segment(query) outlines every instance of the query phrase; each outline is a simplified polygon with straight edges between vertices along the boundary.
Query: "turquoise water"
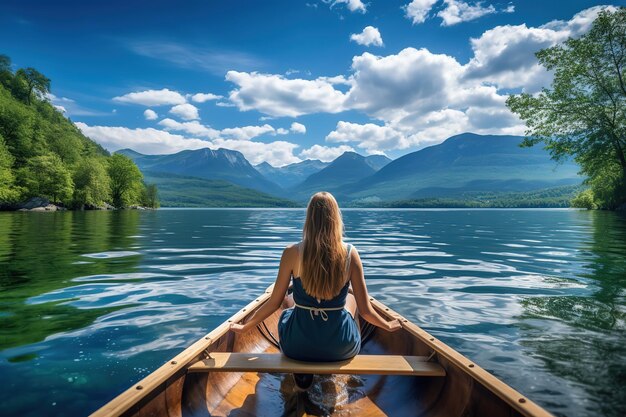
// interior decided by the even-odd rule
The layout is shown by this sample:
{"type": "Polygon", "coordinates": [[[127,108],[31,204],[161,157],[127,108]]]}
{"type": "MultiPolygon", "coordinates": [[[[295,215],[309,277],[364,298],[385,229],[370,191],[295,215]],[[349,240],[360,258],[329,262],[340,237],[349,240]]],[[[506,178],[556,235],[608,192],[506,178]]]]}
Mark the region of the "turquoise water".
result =
{"type": "MultiPolygon", "coordinates": [[[[0,213],[0,371],[5,386],[0,391],[0,409],[5,416],[86,416],[234,313],[273,282],[283,246],[299,240],[304,210],[177,210],[106,212],[0,213]]],[[[622,416],[626,414],[626,217],[613,213],[560,210],[345,210],[346,238],[359,249],[371,293],[555,414],[571,416],[622,416]]]]}

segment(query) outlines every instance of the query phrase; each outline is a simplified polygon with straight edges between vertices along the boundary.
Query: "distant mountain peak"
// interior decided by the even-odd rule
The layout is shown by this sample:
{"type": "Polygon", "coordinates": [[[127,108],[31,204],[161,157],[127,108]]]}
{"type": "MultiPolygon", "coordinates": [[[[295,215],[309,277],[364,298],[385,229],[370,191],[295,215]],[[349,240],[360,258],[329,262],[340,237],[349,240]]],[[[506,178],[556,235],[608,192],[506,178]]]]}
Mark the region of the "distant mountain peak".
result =
{"type": "Polygon", "coordinates": [[[224,148],[214,150],[207,147],[193,150],[185,150],[169,155],[143,155],[133,151],[125,154],[133,159],[142,171],[147,171],[165,173],[202,178],[212,180],[225,180],[241,186],[276,195],[282,194],[280,187],[257,171],[247,160],[241,152],[224,148]]]}

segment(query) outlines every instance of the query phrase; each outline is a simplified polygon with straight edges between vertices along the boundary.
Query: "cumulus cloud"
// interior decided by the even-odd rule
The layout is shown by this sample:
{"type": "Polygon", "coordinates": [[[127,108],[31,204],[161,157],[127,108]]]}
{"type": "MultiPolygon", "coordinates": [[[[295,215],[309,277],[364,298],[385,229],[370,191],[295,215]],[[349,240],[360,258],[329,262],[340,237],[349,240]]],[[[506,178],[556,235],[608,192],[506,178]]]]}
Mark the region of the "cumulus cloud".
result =
{"type": "Polygon", "coordinates": [[[287,134],[289,130],[283,129],[276,129],[267,123],[261,126],[247,126],[227,128],[220,130],[215,129],[208,126],[204,125],[197,121],[180,122],[169,118],[166,118],[157,123],[168,131],[177,131],[211,139],[217,139],[221,138],[241,140],[249,140],[267,134],[272,135],[283,134],[287,134]]]}
{"type": "Polygon", "coordinates": [[[473,4],[458,0],[444,0],[446,7],[437,14],[442,20],[442,26],[449,26],[468,21],[474,20],[488,14],[493,14],[497,12],[496,8],[490,4],[485,6],[483,2],[477,2],[473,4]]]}
{"type": "MultiPolygon", "coordinates": [[[[480,37],[471,39],[473,55],[466,69],[464,77],[468,79],[473,79],[496,84],[502,88],[515,88],[522,87],[529,92],[539,91],[541,87],[549,84],[552,77],[538,62],[534,54],[537,51],[554,45],[565,40],[569,37],[576,37],[588,31],[597,14],[607,6],[596,6],[581,11],[568,21],[557,20],[537,27],[528,27],[524,24],[499,26],[484,32],[480,37]]],[[[609,10],[615,10],[612,6],[609,10]]]]}
{"type": "Polygon", "coordinates": [[[301,134],[305,134],[306,132],[306,126],[302,124],[297,122],[293,122],[290,127],[290,131],[294,133],[301,134]]]}
{"type": "Polygon", "coordinates": [[[260,126],[247,126],[223,129],[219,132],[224,136],[229,137],[240,140],[248,140],[261,135],[270,133],[275,134],[276,132],[274,128],[268,124],[260,126]]]}
{"type": "Polygon", "coordinates": [[[372,123],[360,124],[342,121],[339,121],[335,130],[327,135],[326,140],[330,142],[354,142],[369,153],[380,153],[386,150],[395,149],[407,149],[411,144],[407,139],[404,134],[388,126],[380,126],[372,123]]]}
{"type": "Polygon", "coordinates": [[[336,5],[341,4],[345,4],[348,9],[352,12],[366,13],[367,9],[365,4],[360,0],[322,0],[326,3],[330,4],[331,8],[336,5]]]}
{"type": "Polygon", "coordinates": [[[156,120],[158,117],[158,115],[154,110],[150,109],[146,109],[143,114],[146,120],[156,120]]]}
{"type": "Polygon", "coordinates": [[[174,105],[182,104],[186,102],[186,100],[184,96],[178,92],[165,88],[160,90],[148,90],[129,93],[122,96],[114,97],[113,100],[118,102],[136,104],[147,106],[174,105]]]}
{"type": "Polygon", "coordinates": [[[369,114],[385,120],[397,119],[407,113],[431,111],[449,105],[450,96],[456,86],[456,80],[462,72],[462,65],[454,58],[444,54],[434,54],[426,49],[405,48],[397,54],[382,57],[367,53],[353,58],[354,85],[348,94],[347,107],[364,110],[369,114]]]}
{"type": "Polygon", "coordinates": [[[210,147],[211,143],[197,138],[187,138],[183,136],[152,128],[139,128],[133,129],[125,127],[103,126],[90,126],[81,122],[74,123],[84,134],[97,142],[111,152],[125,148],[131,148],[138,152],[148,154],[166,154],[178,152],[185,149],[198,149],[210,147]]]}
{"type": "Polygon", "coordinates": [[[405,6],[404,7],[406,17],[411,20],[413,24],[419,24],[425,22],[426,19],[430,11],[434,5],[439,0],[414,0],[405,6]]]}
{"type": "Polygon", "coordinates": [[[229,71],[226,76],[226,80],[238,86],[228,94],[230,101],[243,111],[254,109],[271,116],[279,117],[284,116],[296,117],[300,115],[320,112],[335,113],[342,111],[345,94],[334,88],[333,84],[341,80],[335,80],[324,78],[320,78],[312,80],[298,79],[288,79],[280,75],[229,71]]]}
{"type": "Polygon", "coordinates": [[[188,103],[183,103],[185,104],[180,104],[175,106],[171,108],[169,112],[185,120],[196,120],[200,118],[199,115],[198,108],[193,105],[188,103]]]}
{"type": "Polygon", "coordinates": [[[191,99],[193,102],[202,103],[213,100],[217,100],[223,98],[223,96],[210,93],[197,93],[193,95],[192,94],[191,99]]]}
{"type": "Polygon", "coordinates": [[[379,46],[383,46],[383,41],[380,33],[378,29],[372,26],[366,26],[361,33],[351,35],[349,39],[361,45],[368,46],[372,45],[379,46]]]}
{"type": "Polygon", "coordinates": [[[324,162],[328,162],[332,161],[344,153],[348,151],[354,151],[354,149],[347,145],[342,145],[335,147],[330,147],[316,144],[309,148],[304,150],[299,154],[300,158],[305,159],[316,159],[324,162]]]}
{"type": "Polygon", "coordinates": [[[209,127],[202,124],[197,121],[181,122],[174,120],[170,118],[166,118],[157,123],[162,126],[167,130],[183,132],[194,135],[213,139],[219,137],[220,131],[209,127]]]}

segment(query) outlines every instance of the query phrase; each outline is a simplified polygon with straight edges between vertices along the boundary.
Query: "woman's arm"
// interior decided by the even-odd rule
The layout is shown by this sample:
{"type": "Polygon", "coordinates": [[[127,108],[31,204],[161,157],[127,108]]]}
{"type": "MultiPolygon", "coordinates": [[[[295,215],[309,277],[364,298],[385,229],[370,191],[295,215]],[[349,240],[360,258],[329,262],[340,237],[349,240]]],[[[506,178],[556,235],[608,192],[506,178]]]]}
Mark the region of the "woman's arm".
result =
{"type": "Polygon", "coordinates": [[[280,307],[283,301],[289,285],[295,259],[297,255],[296,249],[293,245],[286,248],[283,252],[280,263],[278,274],[270,298],[258,309],[249,317],[248,321],[244,324],[235,323],[231,324],[231,330],[238,333],[242,333],[254,328],[258,324],[264,320],[280,307]]]}
{"type": "Polygon", "coordinates": [[[396,319],[388,321],[381,317],[371,305],[364,277],[362,262],[356,248],[353,248],[351,255],[350,279],[359,314],[364,319],[375,326],[380,327],[388,331],[395,331],[401,329],[401,323],[396,319]]]}

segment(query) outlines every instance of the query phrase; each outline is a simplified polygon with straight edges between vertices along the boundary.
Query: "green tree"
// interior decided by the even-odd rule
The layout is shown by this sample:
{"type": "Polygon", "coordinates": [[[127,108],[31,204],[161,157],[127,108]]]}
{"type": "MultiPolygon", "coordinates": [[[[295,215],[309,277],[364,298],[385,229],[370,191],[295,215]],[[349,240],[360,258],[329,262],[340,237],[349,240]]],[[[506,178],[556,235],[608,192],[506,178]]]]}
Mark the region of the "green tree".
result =
{"type": "Polygon", "coordinates": [[[569,39],[562,43],[535,53],[539,62],[555,75],[550,89],[545,88],[537,95],[526,94],[512,95],[507,99],[507,106],[526,123],[527,129],[524,147],[544,143],[554,160],[561,161],[572,156],[581,165],[581,173],[588,176],[588,182],[601,208],[613,209],[626,201],[626,7],[613,12],[606,10],[600,12],[588,33],[577,39],[569,39]],[[608,181],[613,185],[610,190],[596,188],[608,181]]]}
{"type": "Polygon", "coordinates": [[[110,178],[111,194],[114,206],[118,208],[126,207],[140,202],[143,184],[142,181],[143,177],[139,169],[131,159],[121,154],[114,154],[108,160],[108,173],[110,178]]]}
{"type": "Polygon", "coordinates": [[[45,76],[32,67],[28,67],[23,69],[19,69],[15,75],[19,80],[23,80],[26,86],[26,100],[27,104],[31,105],[31,98],[33,93],[36,92],[42,97],[49,93],[51,81],[45,76]]]}
{"type": "Polygon", "coordinates": [[[14,185],[15,179],[12,170],[14,159],[7,147],[2,136],[0,134],[0,202],[12,202],[18,199],[19,193],[14,185]]]}
{"type": "Polygon", "coordinates": [[[143,206],[151,208],[158,208],[160,204],[158,196],[158,190],[156,184],[146,184],[143,188],[142,203],[143,206]]]}
{"type": "Polygon", "coordinates": [[[80,207],[87,205],[97,207],[103,206],[105,202],[109,201],[111,193],[110,181],[104,161],[100,158],[86,158],[78,165],[74,174],[74,204],[80,207]]]}
{"type": "Polygon", "coordinates": [[[581,192],[574,197],[571,201],[571,207],[577,208],[596,209],[597,206],[594,200],[594,195],[592,190],[588,189],[581,192]]]}
{"type": "Polygon", "coordinates": [[[34,131],[34,117],[31,110],[24,104],[13,98],[8,90],[0,86],[0,133],[4,138],[11,154],[15,157],[17,166],[24,165],[32,154],[34,131]]]}
{"type": "Polygon", "coordinates": [[[59,157],[55,154],[48,154],[34,157],[30,159],[25,167],[19,170],[18,175],[18,180],[26,187],[28,196],[34,196],[45,197],[49,199],[53,202],[68,202],[72,196],[74,187],[70,172],[59,157]]]}

